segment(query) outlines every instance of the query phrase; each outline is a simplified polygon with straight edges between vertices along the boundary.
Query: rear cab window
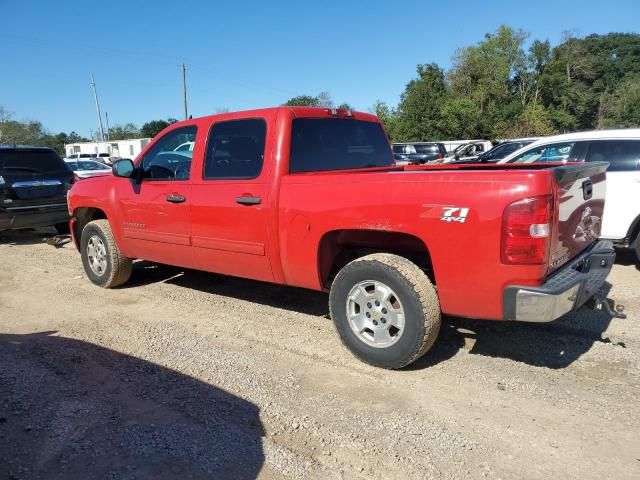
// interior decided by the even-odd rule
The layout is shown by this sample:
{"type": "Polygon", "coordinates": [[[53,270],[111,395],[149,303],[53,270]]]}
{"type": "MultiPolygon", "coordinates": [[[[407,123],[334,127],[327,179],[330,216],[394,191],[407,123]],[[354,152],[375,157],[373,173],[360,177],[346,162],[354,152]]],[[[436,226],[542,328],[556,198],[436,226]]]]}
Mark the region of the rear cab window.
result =
{"type": "Polygon", "coordinates": [[[297,173],[393,166],[392,152],[381,124],[362,120],[335,118],[297,118],[292,121],[292,126],[289,173],[297,173]]]}
{"type": "Polygon", "coordinates": [[[62,159],[53,150],[39,149],[0,149],[0,171],[5,175],[44,174],[52,174],[68,172],[69,170],[62,159]]]}
{"type": "Polygon", "coordinates": [[[640,170],[640,140],[601,140],[599,141],[592,141],[589,145],[585,159],[586,162],[606,161],[610,163],[608,171],[636,171],[640,170]]]}

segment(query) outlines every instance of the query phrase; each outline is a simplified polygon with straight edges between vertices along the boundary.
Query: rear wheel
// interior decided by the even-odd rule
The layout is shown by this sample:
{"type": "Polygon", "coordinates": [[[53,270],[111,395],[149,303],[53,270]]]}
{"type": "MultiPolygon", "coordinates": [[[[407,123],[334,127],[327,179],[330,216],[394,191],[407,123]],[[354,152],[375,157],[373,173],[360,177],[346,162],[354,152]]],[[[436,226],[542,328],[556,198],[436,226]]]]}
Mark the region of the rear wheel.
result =
{"type": "Polygon", "coordinates": [[[85,272],[92,283],[105,288],[111,288],[119,286],[127,282],[132,274],[132,260],[123,256],[115,242],[108,220],[103,219],[90,222],[83,228],[81,236],[81,251],[82,261],[85,272]]]}
{"type": "Polygon", "coordinates": [[[355,260],[344,267],[335,278],[330,293],[330,308],[332,318],[342,342],[355,356],[372,365],[389,369],[401,368],[415,361],[430,349],[438,335],[441,320],[439,303],[436,291],[426,274],[415,264],[400,256],[389,254],[373,254],[355,260]]]}
{"type": "Polygon", "coordinates": [[[635,241],[635,250],[637,261],[640,262],[640,233],[637,234],[635,241]]]}

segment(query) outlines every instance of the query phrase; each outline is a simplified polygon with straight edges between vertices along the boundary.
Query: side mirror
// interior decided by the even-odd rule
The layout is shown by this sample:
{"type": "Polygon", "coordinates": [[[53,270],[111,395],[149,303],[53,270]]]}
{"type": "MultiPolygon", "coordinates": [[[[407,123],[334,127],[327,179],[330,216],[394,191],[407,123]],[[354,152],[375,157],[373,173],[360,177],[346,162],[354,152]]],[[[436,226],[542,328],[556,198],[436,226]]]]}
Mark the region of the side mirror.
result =
{"type": "Polygon", "coordinates": [[[113,163],[112,168],[112,172],[114,176],[126,178],[130,178],[133,176],[135,169],[133,162],[129,159],[122,159],[113,163]]]}

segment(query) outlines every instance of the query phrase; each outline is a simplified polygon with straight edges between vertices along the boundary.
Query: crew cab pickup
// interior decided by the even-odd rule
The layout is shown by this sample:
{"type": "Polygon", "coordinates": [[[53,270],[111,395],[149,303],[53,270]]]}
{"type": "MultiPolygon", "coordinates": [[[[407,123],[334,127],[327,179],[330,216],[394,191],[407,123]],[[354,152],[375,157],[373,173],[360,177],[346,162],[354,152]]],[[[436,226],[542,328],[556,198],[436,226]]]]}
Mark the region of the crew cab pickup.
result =
{"type": "Polygon", "coordinates": [[[70,227],[88,279],[107,289],[126,283],[132,273],[133,258],[328,292],[330,312],[340,339],[359,359],[383,368],[400,368],[418,359],[435,343],[442,314],[506,321],[549,322],[583,305],[602,286],[615,258],[611,242],[598,240],[604,203],[606,162],[583,164],[395,166],[390,146],[380,121],[372,115],[337,108],[280,107],[189,119],[169,126],[134,160],[118,160],[113,166],[113,176],[94,177],[74,184],[69,195],[70,227]],[[191,141],[194,149],[182,151],[175,148],[191,141]]]}

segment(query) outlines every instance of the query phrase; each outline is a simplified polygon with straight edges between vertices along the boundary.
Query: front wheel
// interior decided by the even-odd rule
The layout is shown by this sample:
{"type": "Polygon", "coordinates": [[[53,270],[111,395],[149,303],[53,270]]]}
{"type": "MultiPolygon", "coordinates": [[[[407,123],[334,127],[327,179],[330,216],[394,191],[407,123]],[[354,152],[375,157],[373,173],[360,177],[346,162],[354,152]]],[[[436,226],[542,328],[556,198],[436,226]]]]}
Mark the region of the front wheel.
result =
{"type": "Polygon", "coordinates": [[[398,369],[415,361],[428,351],[434,343],[439,332],[441,320],[439,301],[434,286],[424,272],[416,265],[405,258],[390,254],[373,254],[355,260],[345,266],[336,277],[330,290],[330,309],[333,322],[344,345],[357,357],[365,362],[375,366],[390,369],[398,369]]]}
{"type": "Polygon", "coordinates": [[[83,228],[81,236],[81,252],[83,267],[88,278],[96,285],[106,288],[111,288],[119,286],[127,282],[132,274],[132,260],[122,255],[114,239],[108,220],[102,219],[90,222],[83,228]]]}

